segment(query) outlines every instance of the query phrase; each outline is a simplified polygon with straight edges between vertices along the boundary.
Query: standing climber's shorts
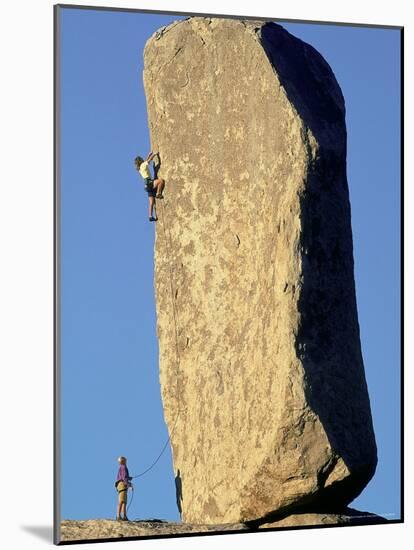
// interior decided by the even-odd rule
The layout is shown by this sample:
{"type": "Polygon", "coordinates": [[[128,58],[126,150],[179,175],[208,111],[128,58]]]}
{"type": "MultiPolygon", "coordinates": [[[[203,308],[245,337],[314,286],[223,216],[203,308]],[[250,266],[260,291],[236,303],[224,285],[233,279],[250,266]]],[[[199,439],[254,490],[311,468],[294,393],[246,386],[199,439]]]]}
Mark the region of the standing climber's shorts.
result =
{"type": "Polygon", "coordinates": [[[126,503],[127,501],[127,485],[122,481],[120,481],[117,486],[117,490],[119,494],[119,503],[126,503]]]}
{"type": "Polygon", "coordinates": [[[156,197],[156,189],[155,189],[153,184],[154,182],[154,180],[150,178],[146,178],[145,180],[145,182],[146,180],[145,189],[149,197],[156,197]]]}

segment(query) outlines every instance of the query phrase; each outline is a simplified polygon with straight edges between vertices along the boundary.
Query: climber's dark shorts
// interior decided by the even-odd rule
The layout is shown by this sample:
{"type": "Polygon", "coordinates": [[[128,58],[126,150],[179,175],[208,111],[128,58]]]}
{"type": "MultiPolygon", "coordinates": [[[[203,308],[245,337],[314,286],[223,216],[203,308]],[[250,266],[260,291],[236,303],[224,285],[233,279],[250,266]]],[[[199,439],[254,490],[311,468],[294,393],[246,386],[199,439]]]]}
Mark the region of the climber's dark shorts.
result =
{"type": "Polygon", "coordinates": [[[156,190],[153,185],[154,180],[150,178],[146,178],[146,180],[145,189],[149,197],[156,197],[156,190]]]}

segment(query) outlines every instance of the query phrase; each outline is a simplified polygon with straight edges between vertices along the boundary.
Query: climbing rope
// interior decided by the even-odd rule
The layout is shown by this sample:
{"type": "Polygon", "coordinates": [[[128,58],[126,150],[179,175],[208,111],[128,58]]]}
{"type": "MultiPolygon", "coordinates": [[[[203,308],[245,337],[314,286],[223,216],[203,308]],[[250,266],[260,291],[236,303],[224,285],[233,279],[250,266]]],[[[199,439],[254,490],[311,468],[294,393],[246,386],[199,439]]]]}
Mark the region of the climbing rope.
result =
{"type": "Polygon", "coordinates": [[[178,418],[179,414],[178,414],[172,431],[171,432],[168,438],[161,451],[156,459],[151,465],[151,466],[139,474],[131,477],[133,478],[131,479],[135,479],[144,475],[154,467],[159,460],[163,454],[167,446],[170,441],[171,436],[174,431],[178,418]]]}
{"type": "MultiPolygon", "coordinates": [[[[180,401],[179,399],[178,385],[178,378],[180,358],[179,351],[179,338],[177,324],[178,326],[178,316],[176,311],[175,302],[175,295],[173,285],[173,275],[171,263],[171,259],[168,264],[169,266],[170,275],[169,279],[170,283],[171,299],[173,314],[175,337],[176,359],[176,367],[177,395],[178,406],[180,401]]],[[[162,202],[162,224],[164,235],[164,241],[166,245],[166,251],[168,247],[167,243],[167,239],[165,227],[166,226],[165,219],[165,208],[162,202]]],[[[169,238],[169,250],[172,251],[172,244],[171,233],[169,225],[167,223],[169,238]]],[[[179,405],[177,409],[180,409],[179,405]]]]}
{"type": "Polygon", "coordinates": [[[132,503],[134,494],[134,490],[132,490],[132,494],[131,499],[127,507],[126,511],[126,515],[128,515],[129,508],[132,503]]]}
{"type": "MultiPolygon", "coordinates": [[[[170,286],[173,314],[175,341],[176,352],[177,388],[177,400],[179,405],[178,379],[179,363],[180,361],[178,339],[177,316],[175,305],[173,282],[172,284],[173,276],[171,262],[169,262],[170,279],[170,286]]],[[[180,407],[178,407],[178,412],[171,432],[161,451],[154,462],[145,470],[139,474],[131,477],[134,479],[141,477],[151,470],[157,463],[165,451],[177,424],[177,422],[181,412],[180,407]]],[[[168,247],[165,225],[165,215],[164,206],[162,206],[162,224],[164,235],[165,248],[167,251],[168,247]]],[[[169,250],[172,250],[172,244],[171,233],[168,227],[169,235],[169,243],[170,247],[169,250]]],[[[129,508],[131,503],[129,503],[128,508],[129,508]]]]}

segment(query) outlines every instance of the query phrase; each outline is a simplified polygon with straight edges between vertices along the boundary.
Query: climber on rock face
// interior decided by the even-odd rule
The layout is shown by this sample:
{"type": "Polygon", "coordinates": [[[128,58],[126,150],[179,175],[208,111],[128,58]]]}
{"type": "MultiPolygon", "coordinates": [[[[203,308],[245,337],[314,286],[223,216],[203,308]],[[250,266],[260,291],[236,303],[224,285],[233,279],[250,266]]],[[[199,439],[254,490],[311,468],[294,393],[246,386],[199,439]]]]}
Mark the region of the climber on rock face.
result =
{"type": "MultiPolygon", "coordinates": [[[[139,156],[135,157],[135,165],[137,170],[145,181],[145,189],[149,198],[149,220],[150,222],[158,220],[156,210],[156,198],[161,199],[163,198],[163,191],[165,184],[164,179],[156,177],[152,178],[149,167],[149,163],[154,160],[152,159],[158,155],[158,166],[159,168],[159,154],[157,153],[150,152],[145,160],[139,156]],[[154,212],[156,216],[152,216],[154,212]]],[[[155,175],[158,169],[154,166],[155,175]]]]}

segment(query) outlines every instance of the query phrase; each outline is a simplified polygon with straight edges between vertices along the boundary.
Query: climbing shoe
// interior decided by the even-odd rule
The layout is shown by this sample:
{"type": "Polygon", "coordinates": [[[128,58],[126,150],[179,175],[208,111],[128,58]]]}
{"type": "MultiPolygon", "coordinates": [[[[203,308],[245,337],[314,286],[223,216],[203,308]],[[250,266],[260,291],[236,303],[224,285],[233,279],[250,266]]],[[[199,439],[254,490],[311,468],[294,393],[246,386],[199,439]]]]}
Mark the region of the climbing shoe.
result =
{"type": "Polygon", "coordinates": [[[158,199],[163,199],[163,197],[164,199],[163,194],[157,194],[156,197],[158,199]]]}
{"type": "Polygon", "coordinates": [[[126,517],[120,519],[123,521],[128,521],[130,520],[126,517]]]}

